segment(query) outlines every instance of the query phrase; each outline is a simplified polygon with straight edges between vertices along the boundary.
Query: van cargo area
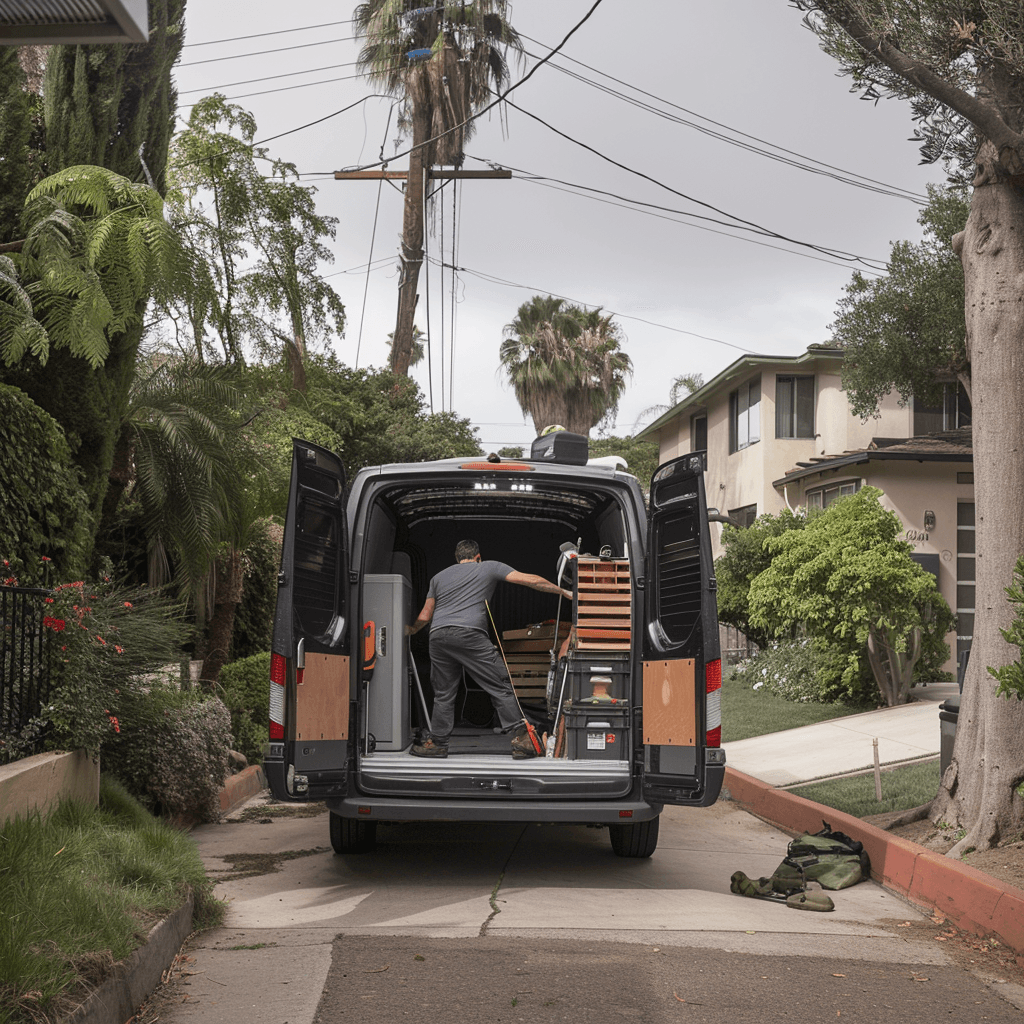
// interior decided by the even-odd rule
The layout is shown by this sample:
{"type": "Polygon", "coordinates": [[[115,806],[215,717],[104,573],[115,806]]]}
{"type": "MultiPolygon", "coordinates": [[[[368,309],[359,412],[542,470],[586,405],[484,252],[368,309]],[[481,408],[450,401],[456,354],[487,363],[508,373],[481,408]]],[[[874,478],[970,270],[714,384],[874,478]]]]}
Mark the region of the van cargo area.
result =
{"type": "MultiPolygon", "coordinates": [[[[630,553],[625,527],[626,510],[613,489],[574,486],[567,480],[487,488],[472,480],[385,488],[375,495],[366,522],[359,572],[364,582],[361,621],[374,623],[377,662],[366,686],[365,713],[357,756],[360,788],[369,794],[396,795],[478,793],[485,789],[542,797],[604,798],[625,795],[630,789],[627,663],[632,659],[630,553]],[[460,689],[448,758],[431,761],[409,757],[408,750],[420,732],[428,731],[427,712],[433,707],[428,630],[404,640],[404,625],[412,622],[424,601],[431,577],[453,563],[456,544],[466,538],[478,541],[482,557],[554,581],[560,572],[564,587],[577,591],[578,559],[564,557],[559,549],[568,542],[576,552],[594,552],[593,560],[619,575],[619,595],[608,606],[617,628],[589,627],[589,633],[616,633],[606,641],[577,637],[575,603],[507,582],[499,585],[490,604],[493,626],[525,716],[541,735],[555,728],[558,708],[564,731],[569,708],[595,693],[590,678],[602,649],[577,650],[581,643],[602,644],[608,655],[603,677],[617,675],[607,700],[622,718],[617,740],[601,749],[577,743],[570,729],[555,757],[526,761],[512,760],[509,735],[500,733],[489,696],[467,675],[460,689]],[[565,657],[554,676],[556,693],[548,694],[548,683],[556,617],[561,625],[557,646],[566,645],[565,657]],[[517,783],[508,789],[504,778],[480,775],[498,769],[517,783]]],[[[604,597],[596,587],[584,592],[583,610],[594,597],[604,597]]]]}
{"type": "Polygon", "coordinates": [[[292,801],[324,800],[330,811],[331,843],[339,854],[371,851],[378,822],[422,820],[557,822],[607,825],[615,854],[647,858],[656,848],[659,815],[664,804],[706,806],[718,799],[726,760],[720,746],[720,661],[714,579],[701,453],[680,457],[658,468],[646,497],[635,477],[612,465],[583,464],[571,437],[548,443],[541,459],[447,460],[364,468],[347,488],[343,464],[335,453],[295,438],[272,649],[268,747],[264,766],[275,797],[292,801]],[[510,734],[502,731],[489,696],[467,670],[458,686],[455,727],[445,757],[415,757],[411,748],[430,735],[433,699],[429,629],[406,635],[424,604],[432,577],[456,562],[456,546],[467,538],[479,544],[481,558],[560,585],[573,599],[505,581],[498,584],[487,609],[490,638],[499,646],[524,720],[534,726],[542,756],[513,758],[510,734]]]}

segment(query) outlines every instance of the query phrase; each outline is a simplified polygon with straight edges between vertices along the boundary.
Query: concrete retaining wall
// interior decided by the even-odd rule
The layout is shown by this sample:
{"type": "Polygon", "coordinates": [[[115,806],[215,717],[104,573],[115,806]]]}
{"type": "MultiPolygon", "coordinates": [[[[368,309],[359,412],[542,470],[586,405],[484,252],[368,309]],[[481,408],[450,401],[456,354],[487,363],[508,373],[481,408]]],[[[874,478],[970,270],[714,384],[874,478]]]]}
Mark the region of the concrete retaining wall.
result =
{"type": "Polygon", "coordinates": [[[27,817],[34,809],[44,814],[65,796],[95,806],[99,803],[99,761],[91,758],[83,751],[70,752],[54,752],[37,755],[0,767],[0,825],[12,817],[27,817]]]}

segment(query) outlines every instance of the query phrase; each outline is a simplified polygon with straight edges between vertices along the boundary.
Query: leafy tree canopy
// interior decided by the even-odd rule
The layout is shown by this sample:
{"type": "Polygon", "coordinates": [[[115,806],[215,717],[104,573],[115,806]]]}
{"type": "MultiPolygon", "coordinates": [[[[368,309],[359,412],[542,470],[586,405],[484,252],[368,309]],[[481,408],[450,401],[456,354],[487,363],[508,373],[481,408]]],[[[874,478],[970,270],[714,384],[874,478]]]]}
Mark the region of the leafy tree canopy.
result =
{"type": "Polygon", "coordinates": [[[809,518],[804,529],[791,529],[766,539],[764,544],[772,563],[749,583],[749,620],[770,637],[784,636],[798,623],[829,657],[821,672],[826,697],[864,699],[873,681],[892,704],[903,701],[889,697],[891,680],[872,673],[868,644],[881,645],[898,654],[923,656],[923,664],[931,675],[950,655],[944,638],[954,621],[933,577],[910,558],[911,545],[896,539],[904,527],[896,515],[880,506],[878,489],[866,487],[809,518]]]}
{"type": "Polygon", "coordinates": [[[901,241],[892,245],[888,276],[871,280],[857,271],[838,305],[836,321],[831,325],[833,342],[844,349],[843,384],[854,412],[864,418],[875,413],[883,397],[895,388],[905,402],[913,395],[932,403],[940,397],[942,375],[963,375],[969,381],[964,310],[964,279],[962,263],[953,250],[952,237],[965,227],[970,207],[963,189],[929,187],[929,201],[918,219],[927,233],[920,244],[901,241]]]}
{"type": "Polygon", "coordinates": [[[141,322],[142,305],[156,282],[167,276],[179,250],[163,218],[161,196],[146,185],[138,185],[102,167],[75,165],[44,179],[29,193],[23,216],[24,242],[13,255],[0,257],[0,353],[7,366],[16,365],[28,352],[45,365],[52,348],[62,348],[86,361],[94,369],[104,363],[110,351],[110,338],[141,322]]]}
{"type": "Polygon", "coordinates": [[[174,139],[168,199],[172,225],[182,233],[193,259],[168,309],[178,334],[178,343],[207,359],[219,345],[226,360],[243,363],[247,353],[261,359],[287,352],[299,390],[306,349],[343,334],[346,314],[341,299],[320,273],[320,267],[335,260],[325,241],[335,238],[338,220],[316,213],[315,189],[298,183],[294,165],[270,160],[265,149],[252,144],[258,126],[252,114],[215,93],[193,106],[187,128],[174,139]],[[269,177],[260,164],[269,164],[269,177]]]}
{"type": "Polygon", "coordinates": [[[752,581],[771,566],[772,554],[766,542],[791,530],[802,530],[808,522],[805,515],[792,513],[787,509],[776,515],[762,513],[749,528],[740,528],[727,524],[723,528],[721,538],[725,551],[715,562],[717,585],[718,614],[720,621],[737,628],[761,648],[766,647],[774,632],[755,626],[750,620],[749,592],[752,581]]]}

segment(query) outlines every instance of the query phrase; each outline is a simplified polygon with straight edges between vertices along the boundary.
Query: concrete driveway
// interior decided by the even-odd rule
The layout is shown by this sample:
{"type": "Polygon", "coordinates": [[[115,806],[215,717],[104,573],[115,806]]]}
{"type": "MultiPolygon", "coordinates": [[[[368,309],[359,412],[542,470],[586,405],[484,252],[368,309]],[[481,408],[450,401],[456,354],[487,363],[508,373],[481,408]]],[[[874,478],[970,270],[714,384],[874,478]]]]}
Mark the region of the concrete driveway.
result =
{"type": "MultiPolygon", "coordinates": [[[[396,948],[414,966],[428,956],[435,965],[430,992],[409,990],[409,999],[442,1011],[449,985],[465,992],[465,977],[446,974],[445,963],[479,971],[481,993],[490,974],[488,949],[497,957],[554,944],[563,952],[616,948],[617,961],[649,957],[653,949],[675,958],[733,955],[780,969],[796,960],[826,977],[845,977],[844,963],[874,964],[876,972],[904,979],[949,973],[994,1020],[1018,1012],[985,985],[949,962],[928,921],[901,900],[870,881],[836,894],[834,914],[804,913],[729,893],[729,879],[735,869],[753,876],[772,873],[784,854],[789,837],[725,801],[705,810],[665,809],[658,852],[648,861],[623,860],[612,855],[606,831],[577,826],[412,824],[381,826],[376,854],[338,858],[329,849],[327,815],[224,823],[200,827],[194,834],[221,896],[230,900],[225,927],[195,938],[177,970],[178,982],[158,997],[161,1022],[203,1024],[243,1021],[247,1024],[324,1024],[355,1010],[363,1021],[394,1020],[394,1002],[382,1001],[379,1015],[366,988],[348,991],[353,978],[391,971],[396,948]],[[361,967],[353,974],[345,966],[358,951],[361,967]],[[379,948],[381,965],[361,964],[379,948]],[[247,863],[260,874],[238,876],[247,863]]],[[[452,1020],[505,1019],[490,1003],[448,1016],[452,1020]]],[[[924,985],[904,985],[901,998],[930,1001],[924,985]]],[[[397,1000],[398,973],[380,981],[397,1000]]],[[[610,1006],[608,1018],[591,1014],[588,1019],[622,1019],[610,1006]]]]}

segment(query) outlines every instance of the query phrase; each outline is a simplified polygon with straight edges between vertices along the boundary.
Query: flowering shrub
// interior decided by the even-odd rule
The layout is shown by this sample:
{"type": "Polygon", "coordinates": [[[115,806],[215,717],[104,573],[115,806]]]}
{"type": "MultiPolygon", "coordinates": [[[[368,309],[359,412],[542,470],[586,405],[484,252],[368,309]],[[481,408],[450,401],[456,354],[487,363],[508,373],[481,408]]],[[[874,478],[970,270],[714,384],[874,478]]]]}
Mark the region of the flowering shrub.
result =
{"type": "Polygon", "coordinates": [[[232,740],[230,714],[222,701],[195,691],[182,691],[173,685],[157,683],[147,690],[138,690],[124,696],[119,731],[103,743],[103,770],[116,776],[131,793],[156,813],[194,821],[214,820],[219,814],[219,794],[228,770],[227,754],[232,740]]]}
{"type": "Polygon", "coordinates": [[[36,566],[21,565],[14,559],[3,560],[4,579],[9,586],[35,586],[49,589],[41,625],[53,658],[49,698],[35,723],[45,732],[50,749],[85,749],[96,755],[106,739],[118,733],[126,719],[121,707],[124,697],[149,685],[151,674],[167,664],[177,665],[186,633],[178,608],[163,595],[145,588],[126,589],[108,578],[95,582],[80,580],[52,585],[48,579],[50,560],[43,557],[36,566]]]}
{"type": "Polygon", "coordinates": [[[827,702],[819,678],[821,656],[816,650],[812,641],[807,638],[768,646],[746,661],[737,665],[735,671],[737,676],[749,684],[751,688],[788,700],[800,702],[827,702]]]}

